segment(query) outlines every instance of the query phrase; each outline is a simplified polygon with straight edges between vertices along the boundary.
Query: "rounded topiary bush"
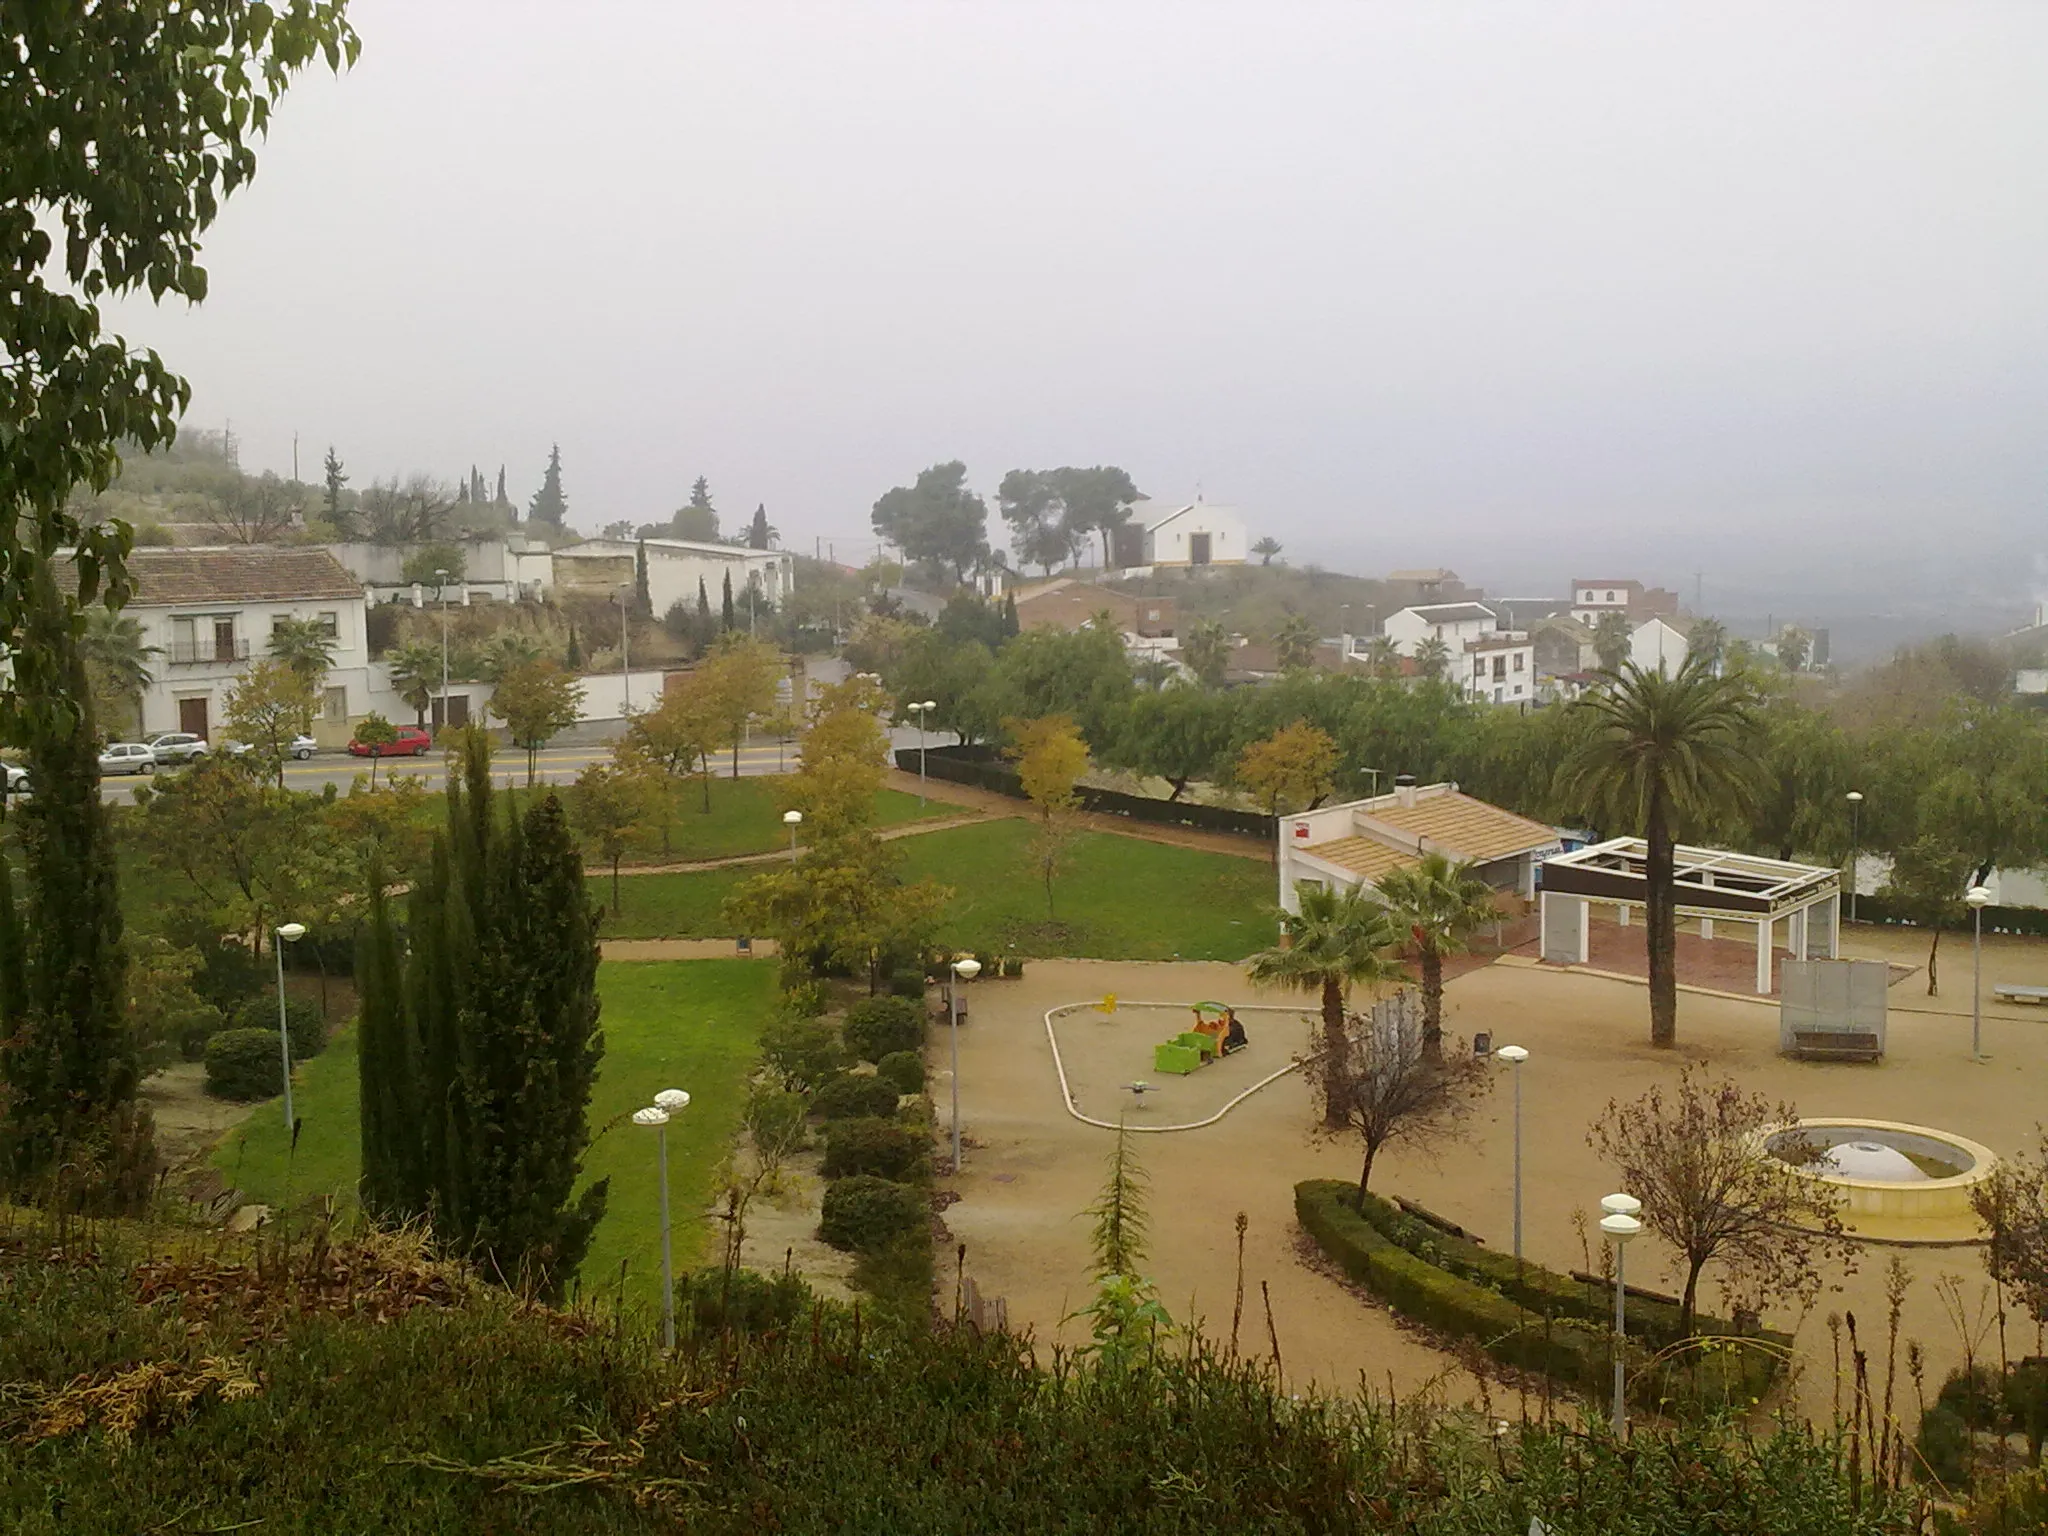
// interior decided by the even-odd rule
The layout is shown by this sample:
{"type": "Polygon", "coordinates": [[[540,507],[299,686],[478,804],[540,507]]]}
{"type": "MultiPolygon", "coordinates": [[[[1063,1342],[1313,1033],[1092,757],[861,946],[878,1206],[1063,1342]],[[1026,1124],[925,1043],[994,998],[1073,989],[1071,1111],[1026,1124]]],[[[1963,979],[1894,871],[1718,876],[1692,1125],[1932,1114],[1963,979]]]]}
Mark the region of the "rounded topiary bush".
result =
{"type": "Polygon", "coordinates": [[[812,1095],[812,1111],[827,1121],[867,1117],[890,1119],[896,1111],[899,1095],[894,1085],[877,1077],[842,1072],[822,1084],[812,1095]]]}
{"type": "Polygon", "coordinates": [[[821,1172],[828,1179],[866,1174],[907,1183],[924,1179],[930,1160],[929,1138],[922,1132],[889,1119],[865,1117],[832,1122],[826,1134],[826,1145],[821,1172]]]}
{"type": "Polygon", "coordinates": [[[255,1100],[278,1096],[282,1090],[282,1065],[275,1030],[239,1029],[222,1030],[208,1039],[205,1050],[206,1091],[214,1096],[237,1100],[255,1100]]]}
{"type": "Polygon", "coordinates": [[[878,1062],[884,1055],[921,1048],[924,1038],[924,1025],[921,1008],[906,997],[874,997],[861,1000],[849,1009],[842,1030],[842,1037],[848,1049],[863,1061],[878,1062]]]}
{"type": "MultiPolygon", "coordinates": [[[[318,1006],[303,999],[289,998],[286,1007],[286,1025],[293,1061],[305,1060],[322,1053],[328,1034],[318,1006]]],[[[278,1023],[277,1002],[274,995],[250,998],[238,1008],[234,1016],[234,1027],[238,1030],[261,1030],[269,1032],[274,1043],[278,1023]]]]}
{"type": "Polygon", "coordinates": [[[927,983],[923,971],[913,966],[899,969],[893,972],[890,979],[890,992],[897,998],[921,1001],[924,996],[927,983]]]}
{"type": "Polygon", "coordinates": [[[921,1230],[929,1219],[929,1200],[919,1189],[876,1176],[860,1175],[831,1181],[823,1197],[819,1235],[826,1243],[843,1250],[867,1253],[882,1251],[897,1239],[921,1230]]]}
{"type": "Polygon", "coordinates": [[[923,1062],[919,1053],[911,1049],[887,1053],[877,1064],[877,1077],[893,1085],[900,1094],[914,1094],[923,1091],[926,1076],[923,1062]]]}

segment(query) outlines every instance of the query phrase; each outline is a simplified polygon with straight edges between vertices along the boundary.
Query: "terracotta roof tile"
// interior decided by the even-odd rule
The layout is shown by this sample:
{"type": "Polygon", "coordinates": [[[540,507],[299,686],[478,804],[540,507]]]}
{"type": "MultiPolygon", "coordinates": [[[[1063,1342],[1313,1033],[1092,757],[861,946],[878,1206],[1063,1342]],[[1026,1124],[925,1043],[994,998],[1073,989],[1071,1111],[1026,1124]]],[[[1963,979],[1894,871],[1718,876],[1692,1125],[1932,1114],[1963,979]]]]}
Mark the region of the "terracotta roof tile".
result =
{"type": "Polygon", "coordinates": [[[187,549],[143,548],[131,552],[128,564],[137,588],[132,606],[162,607],[261,601],[340,600],[363,597],[363,585],[324,547],[237,546],[187,549]]]}
{"type": "Polygon", "coordinates": [[[1378,807],[1368,813],[1370,819],[1432,842],[1454,857],[1484,862],[1543,847],[1557,841],[1553,829],[1457,791],[1419,798],[1413,806],[1378,807]]]}
{"type": "Polygon", "coordinates": [[[1393,870],[1420,862],[1416,858],[1371,838],[1353,836],[1297,850],[1361,876],[1369,884],[1393,870]]]}

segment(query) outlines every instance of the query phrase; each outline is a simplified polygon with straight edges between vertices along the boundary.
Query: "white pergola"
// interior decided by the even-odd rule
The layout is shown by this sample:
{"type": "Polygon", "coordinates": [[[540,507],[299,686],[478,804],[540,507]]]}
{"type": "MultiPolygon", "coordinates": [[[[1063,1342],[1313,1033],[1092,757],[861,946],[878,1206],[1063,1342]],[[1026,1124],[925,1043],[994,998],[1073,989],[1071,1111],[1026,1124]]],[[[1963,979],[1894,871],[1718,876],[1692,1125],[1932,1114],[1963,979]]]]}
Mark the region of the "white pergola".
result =
{"type": "MultiPolygon", "coordinates": [[[[1675,890],[1678,916],[1699,920],[1702,937],[1713,938],[1716,923],[1739,922],[1755,926],[1757,993],[1772,992],[1772,956],[1778,923],[1786,924],[1788,946],[1797,960],[1839,956],[1840,878],[1839,871],[1722,850],[1679,845],[1675,850],[1675,890]]],[[[1647,846],[1642,838],[1618,838],[1551,857],[1541,864],[1541,958],[1566,965],[1589,962],[1589,909],[1594,902],[1614,904],[1619,925],[1627,926],[1632,910],[1647,905],[1647,846]]]]}

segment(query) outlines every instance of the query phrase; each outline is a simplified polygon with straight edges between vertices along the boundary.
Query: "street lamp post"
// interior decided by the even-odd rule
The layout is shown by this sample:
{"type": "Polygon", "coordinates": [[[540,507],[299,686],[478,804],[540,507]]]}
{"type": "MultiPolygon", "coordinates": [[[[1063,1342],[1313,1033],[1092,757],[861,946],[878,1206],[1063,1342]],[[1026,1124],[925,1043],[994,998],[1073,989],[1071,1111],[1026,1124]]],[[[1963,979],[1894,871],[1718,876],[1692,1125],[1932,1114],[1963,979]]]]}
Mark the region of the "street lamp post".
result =
{"type": "Polygon", "coordinates": [[[952,1170],[957,1177],[962,1167],[962,1136],[959,1097],[958,1035],[959,1019],[958,989],[960,981],[971,981],[981,970],[980,963],[970,955],[956,960],[951,967],[954,979],[949,986],[951,1061],[952,1170]]]}
{"type": "Polygon", "coordinates": [[[1604,1213],[1599,1226],[1613,1243],[1615,1251],[1615,1283],[1613,1401],[1612,1411],[1613,1429],[1617,1440],[1625,1440],[1627,1433],[1625,1394],[1625,1352],[1626,1336],[1624,1258],[1625,1244],[1642,1230],[1637,1214],[1641,1208],[1640,1200],[1624,1192],[1605,1196],[1600,1203],[1604,1213]]]}
{"type": "Polygon", "coordinates": [[[789,830],[791,859],[793,865],[797,859],[797,830],[804,818],[800,810],[793,809],[784,813],[782,820],[789,830]]]}
{"type": "Polygon", "coordinates": [[[671,1118],[689,1105],[690,1095],[681,1089],[664,1089],[656,1094],[654,1105],[635,1111],[632,1117],[634,1124],[657,1129],[658,1135],[658,1152],[662,1262],[664,1347],[671,1352],[675,1347],[675,1335],[671,1232],[666,1150],[666,1126],[671,1118]]]}
{"type": "Polygon", "coordinates": [[[437,597],[441,608],[442,630],[441,726],[445,729],[450,723],[448,718],[449,676],[449,617],[445,589],[446,583],[451,572],[445,569],[437,569],[437,597]]]}
{"type": "Polygon", "coordinates": [[[1973,938],[1972,1061],[1982,1062],[1985,1058],[1981,1050],[1981,958],[1982,910],[1992,902],[1992,892],[1982,884],[1974,884],[1967,890],[1965,899],[1973,914],[1973,938]]]}
{"type": "Polygon", "coordinates": [[[1851,790],[1846,797],[1849,803],[1852,827],[1852,851],[1849,870],[1850,900],[1850,921],[1855,923],[1857,912],[1858,866],[1860,859],[1860,808],[1865,796],[1859,791],[1851,790]]]}
{"type": "Polygon", "coordinates": [[[926,804],[926,726],[928,713],[937,707],[936,701],[926,700],[907,704],[906,708],[916,715],[918,721],[920,780],[920,806],[926,804]]]}
{"type": "MultiPolygon", "coordinates": [[[[631,715],[630,683],[630,642],[629,623],[631,602],[622,596],[619,604],[621,611],[622,705],[622,713],[631,715]]],[[[621,584],[621,593],[633,590],[630,584],[621,584]]]]}
{"type": "Polygon", "coordinates": [[[304,936],[307,930],[303,924],[291,922],[275,928],[275,941],[280,1049],[283,1072],[283,1105],[288,1137],[295,1126],[291,1079],[291,1059],[286,1000],[284,985],[283,946],[304,936]]]}
{"type": "Polygon", "coordinates": [[[1523,1258],[1522,1109],[1521,1068],[1530,1053],[1525,1048],[1515,1045],[1501,1046],[1495,1054],[1512,1065],[1514,1114],[1513,1173],[1513,1247],[1514,1255],[1519,1271],[1523,1258]]]}

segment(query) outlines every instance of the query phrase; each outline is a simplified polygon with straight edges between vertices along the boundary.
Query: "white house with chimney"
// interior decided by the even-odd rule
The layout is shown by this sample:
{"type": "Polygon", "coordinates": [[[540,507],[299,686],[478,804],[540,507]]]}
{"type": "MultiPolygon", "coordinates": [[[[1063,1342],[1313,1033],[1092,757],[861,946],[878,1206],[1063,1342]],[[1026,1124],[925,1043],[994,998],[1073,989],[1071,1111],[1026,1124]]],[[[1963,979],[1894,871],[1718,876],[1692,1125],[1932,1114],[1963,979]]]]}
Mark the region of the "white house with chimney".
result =
{"type": "Polygon", "coordinates": [[[1454,863],[1469,862],[1489,886],[1527,898],[1535,894],[1538,864],[1563,849],[1554,829],[1463,793],[1454,782],[1421,786],[1402,774],[1392,793],[1277,818],[1279,902],[1286,911],[1299,912],[1299,888],[1306,884],[1338,889],[1375,888],[1387,872],[1416,865],[1428,853],[1441,853],[1454,863]]]}

